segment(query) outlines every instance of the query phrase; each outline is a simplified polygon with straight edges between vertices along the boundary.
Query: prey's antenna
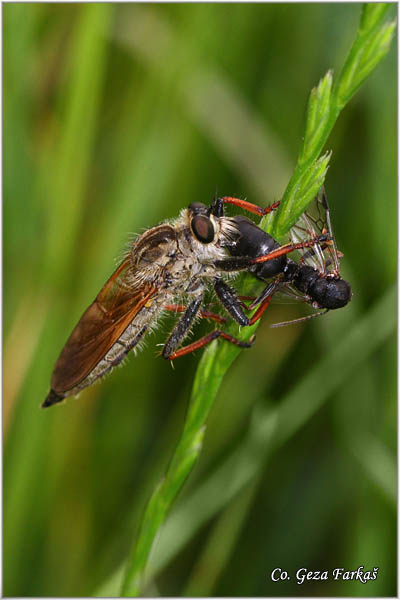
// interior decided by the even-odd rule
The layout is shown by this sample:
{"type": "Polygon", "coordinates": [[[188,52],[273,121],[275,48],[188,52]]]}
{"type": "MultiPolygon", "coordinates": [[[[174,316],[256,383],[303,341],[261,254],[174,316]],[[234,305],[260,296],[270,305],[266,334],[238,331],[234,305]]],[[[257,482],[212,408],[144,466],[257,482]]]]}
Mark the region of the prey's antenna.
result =
{"type": "Polygon", "coordinates": [[[326,310],[315,313],[304,317],[288,321],[281,322],[270,325],[271,328],[275,328],[282,327],[294,324],[296,324],[316,318],[325,314],[330,310],[326,308],[326,310]]]}

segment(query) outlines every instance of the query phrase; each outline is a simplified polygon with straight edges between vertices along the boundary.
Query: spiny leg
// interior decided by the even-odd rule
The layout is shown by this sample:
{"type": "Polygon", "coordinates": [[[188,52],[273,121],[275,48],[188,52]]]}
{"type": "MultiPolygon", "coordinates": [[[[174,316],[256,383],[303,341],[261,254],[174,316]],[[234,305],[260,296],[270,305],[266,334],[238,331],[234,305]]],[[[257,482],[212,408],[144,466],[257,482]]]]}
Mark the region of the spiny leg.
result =
{"type": "Polygon", "coordinates": [[[252,299],[252,302],[247,309],[251,310],[263,303],[267,297],[272,297],[273,293],[278,289],[281,282],[277,279],[267,285],[258,297],[252,299]]]}
{"type": "Polygon", "coordinates": [[[224,204],[231,204],[238,207],[242,208],[247,211],[260,216],[264,216],[268,214],[274,210],[279,207],[280,201],[276,202],[267,207],[263,208],[247,201],[232,197],[221,197],[223,198],[218,198],[213,201],[211,209],[212,214],[219,217],[223,215],[223,208],[224,204]]]}
{"type": "Polygon", "coordinates": [[[178,358],[203,347],[210,343],[214,340],[220,337],[233,344],[239,347],[244,348],[248,348],[252,346],[255,340],[255,334],[250,338],[249,342],[244,342],[220,330],[214,330],[214,331],[194,342],[165,357],[163,352],[163,357],[172,360],[178,358]]]}
{"type": "Polygon", "coordinates": [[[242,303],[244,307],[248,310],[254,310],[258,306],[257,310],[249,320],[248,325],[252,325],[259,320],[264,313],[268,307],[271,301],[273,294],[278,286],[277,282],[275,281],[266,286],[262,293],[257,297],[251,296],[237,296],[241,300],[246,300],[251,301],[250,306],[242,303]]]}
{"type": "Polygon", "coordinates": [[[242,310],[243,304],[233,289],[220,278],[214,278],[214,290],[219,300],[227,311],[239,325],[244,326],[249,325],[249,319],[242,310]]]}
{"type": "Polygon", "coordinates": [[[272,296],[273,295],[268,295],[260,304],[260,305],[256,311],[253,315],[250,320],[249,325],[252,325],[260,319],[268,307],[270,303],[272,296]]]}
{"type": "Polygon", "coordinates": [[[193,301],[188,307],[164,346],[162,353],[163,358],[172,360],[205,346],[215,339],[220,337],[242,348],[248,348],[254,343],[255,335],[247,342],[243,342],[232,336],[220,330],[215,330],[202,338],[178,350],[177,349],[190,327],[199,311],[201,303],[203,297],[201,296],[193,301]]]}
{"type": "Polygon", "coordinates": [[[318,245],[322,242],[326,242],[329,237],[325,234],[302,242],[286,244],[275,250],[266,255],[258,257],[253,259],[255,264],[266,262],[287,254],[293,251],[312,247],[318,245]]]}
{"type": "Polygon", "coordinates": [[[203,297],[203,294],[191,302],[178,322],[165,344],[162,353],[162,357],[168,360],[178,347],[190,328],[196,317],[199,311],[203,297]]]}
{"type": "MultiPolygon", "coordinates": [[[[220,278],[216,278],[214,284],[214,288],[217,296],[226,310],[240,325],[245,326],[249,324],[249,319],[243,312],[243,308],[248,309],[247,305],[242,300],[255,300],[255,296],[237,296],[236,292],[222,280],[220,278]]],[[[227,318],[207,310],[200,310],[199,315],[203,318],[209,319],[221,323],[227,323],[227,318]]],[[[164,307],[167,311],[178,313],[186,312],[187,307],[186,305],[178,304],[169,304],[164,307]]]]}
{"type": "Polygon", "coordinates": [[[219,299],[226,309],[239,324],[243,326],[252,325],[259,320],[267,308],[270,302],[277,283],[269,284],[258,298],[250,297],[253,301],[249,307],[245,306],[248,310],[254,309],[259,304],[258,308],[254,314],[250,319],[243,313],[242,308],[243,304],[233,289],[228,286],[222,279],[217,278],[214,282],[214,288],[219,299]]]}
{"type": "MultiPolygon", "coordinates": [[[[221,323],[226,323],[227,319],[224,317],[215,313],[211,312],[207,310],[200,310],[199,313],[201,317],[215,321],[221,323]]],[[[186,311],[187,306],[178,304],[172,304],[164,306],[165,310],[172,312],[177,312],[181,313],[186,311]]]]}

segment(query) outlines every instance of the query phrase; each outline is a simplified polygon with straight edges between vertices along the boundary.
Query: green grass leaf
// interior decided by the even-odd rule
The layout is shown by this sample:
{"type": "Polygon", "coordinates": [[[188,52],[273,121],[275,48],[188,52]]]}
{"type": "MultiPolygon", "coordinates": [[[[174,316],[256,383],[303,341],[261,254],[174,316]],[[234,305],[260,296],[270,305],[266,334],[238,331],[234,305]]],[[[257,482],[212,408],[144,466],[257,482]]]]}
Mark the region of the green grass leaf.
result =
{"type": "Polygon", "coordinates": [[[337,111],[341,110],[387,53],[390,47],[396,27],[396,22],[382,22],[390,5],[386,4],[366,4],[363,9],[359,31],[342,70],[334,94],[334,103],[337,111]]]}
{"type": "Polygon", "coordinates": [[[331,94],[333,82],[333,75],[332,71],[328,71],[326,75],[320,80],[319,85],[312,90],[310,95],[307,113],[306,129],[303,144],[299,158],[299,164],[303,164],[309,156],[314,156],[319,149],[319,141],[329,118],[330,112],[331,94]]]}

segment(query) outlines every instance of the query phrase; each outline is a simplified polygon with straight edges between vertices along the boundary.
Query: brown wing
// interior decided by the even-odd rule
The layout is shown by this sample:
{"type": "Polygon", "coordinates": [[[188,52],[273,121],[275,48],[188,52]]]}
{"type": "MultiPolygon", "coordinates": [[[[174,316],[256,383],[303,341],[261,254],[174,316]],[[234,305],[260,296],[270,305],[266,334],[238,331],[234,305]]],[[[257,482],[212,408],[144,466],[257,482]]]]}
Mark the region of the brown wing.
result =
{"type": "Polygon", "coordinates": [[[64,393],[82,382],[105,355],[122,334],[145,304],[154,296],[157,290],[153,284],[145,284],[139,288],[133,288],[129,283],[132,266],[127,258],[113,274],[103,287],[94,301],[83,314],[64,347],[57,361],[52,375],[51,386],[54,391],[60,394],[64,393]]]}

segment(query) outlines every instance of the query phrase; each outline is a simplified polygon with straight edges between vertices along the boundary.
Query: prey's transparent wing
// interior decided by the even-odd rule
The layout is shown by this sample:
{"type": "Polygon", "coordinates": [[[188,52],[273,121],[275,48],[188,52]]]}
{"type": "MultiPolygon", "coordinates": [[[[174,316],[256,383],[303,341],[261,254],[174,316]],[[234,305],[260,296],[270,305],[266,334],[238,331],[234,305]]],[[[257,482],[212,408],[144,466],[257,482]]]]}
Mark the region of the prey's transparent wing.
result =
{"type": "Polygon", "coordinates": [[[316,244],[311,248],[306,248],[299,251],[301,257],[299,262],[310,266],[316,269],[321,273],[325,275],[329,273],[339,276],[340,267],[339,262],[340,253],[338,253],[333,232],[332,230],[329,207],[324,189],[321,189],[319,193],[304,213],[300,217],[294,226],[290,229],[290,236],[292,243],[297,243],[322,236],[326,236],[326,241],[316,244]]]}

